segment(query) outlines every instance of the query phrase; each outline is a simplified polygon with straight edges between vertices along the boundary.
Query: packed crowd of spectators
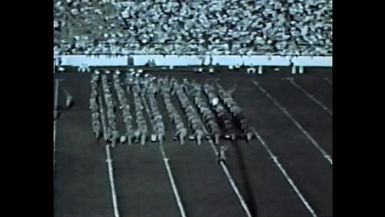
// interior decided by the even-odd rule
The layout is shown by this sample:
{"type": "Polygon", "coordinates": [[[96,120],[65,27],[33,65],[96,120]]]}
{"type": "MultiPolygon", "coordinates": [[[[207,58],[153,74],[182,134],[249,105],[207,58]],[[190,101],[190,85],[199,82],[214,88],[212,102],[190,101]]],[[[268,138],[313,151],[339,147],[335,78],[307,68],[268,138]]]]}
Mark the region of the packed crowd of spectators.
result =
{"type": "Polygon", "coordinates": [[[54,48],[56,53],[65,54],[135,54],[237,54],[241,55],[266,53],[300,55],[330,55],[332,51],[332,0],[326,0],[125,0],[55,0],[54,7],[54,48]]]}

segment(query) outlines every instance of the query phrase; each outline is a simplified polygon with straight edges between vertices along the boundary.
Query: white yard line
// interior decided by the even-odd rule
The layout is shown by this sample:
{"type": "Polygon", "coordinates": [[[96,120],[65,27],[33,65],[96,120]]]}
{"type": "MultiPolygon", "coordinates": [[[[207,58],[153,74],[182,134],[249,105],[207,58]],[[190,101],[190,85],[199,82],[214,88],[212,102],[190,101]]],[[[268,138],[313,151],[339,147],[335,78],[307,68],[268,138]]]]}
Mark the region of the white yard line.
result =
{"type": "Polygon", "coordinates": [[[322,79],[325,80],[331,87],[332,85],[332,81],[329,79],[325,77],[322,79]]]}
{"type": "MultiPolygon", "coordinates": [[[[252,217],[252,215],[248,207],[246,202],[240,192],[229,170],[228,169],[226,164],[222,161],[220,161],[220,163],[221,167],[225,174],[230,184],[240,203],[247,216],[248,217],[252,217]]],[[[211,138],[207,141],[209,141],[210,145],[212,148],[215,155],[216,156],[218,155],[218,151],[213,142],[211,138]]],[[[200,119],[200,123],[201,123],[206,134],[207,134],[207,131],[201,120],[200,119]]]]}
{"type": "MultiPolygon", "coordinates": [[[[53,169],[55,173],[56,165],[56,139],[57,121],[54,119],[57,117],[54,117],[53,136],[53,169]]],[[[54,102],[54,116],[56,112],[57,114],[58,100],[58,93],[60,81],[60,79],[55,79],[55,85],[54,102]]]]}
{"type": "MultiPolygon", "coordinates": [[[[240,192],[230,172],[227,167],[227,166],[224,162],[220,161],[220,163],[221,167],[225,174],[230,184],[240,203],[247,216],[248,217],[253,217],[248,207],[246,202],[240,192]]],[[[218,151],[213,142],[211,138],[208,140],[210,144],[215,155],[216,156],[218,156],[218,151]]],[[[205,126],[202,121],[200,116],[198,116],[200,124],[201,124],[205,134],[208,134],[208,132],[205,126]]],[[[185,92],[184,94],[186,95],[187,101],[188,99],[190,105],[192,105],[188,97],[185,92]]],[[[192,106],[196,113],[198,114],[195,107],[193,106],[192,106]]]]}
{"type": "Polygon", "coordinates": [[[333,115],[331,110],[326,106],[319,100],[317,99],[311,94],[302,87],[297,83],[294,80],[294,78],[288,78],[285,80],[287,80],[295,87],[299,90],[301,91],[309,98],[317,104],[324,110],[332,116],[333,115]]]}
{"type": "Polygon", "coordinates": [[[245,201],[242,196],[229,171],[226,165],[223,161],[220,161],[221,168],[222,168],[231,185],[231,186],[236,194],[241,204],[241,205],[245,212],[247,216],[248,217],[252,217],[252,215],[248,207],[246,202],[245,201]]]}
{"type": "Polygon", "coordinates": [[[118,207],[116,191],[115,186],[113,170],[112,160],[110,150],[110,145],[106,145],[106,162],[108,167],[109,181],[111,189],[112,200],[114,213],[114,217],[118,217],[120,216],[118,207]]]}
{"type": "Polygon", "coordinates": [[[55,94],[54,98],[55,96],[54,103],[54,110],[56,110],[58,105],[58,98],[59,82],[62,80],[60,79],[55,79],[55,94]]]}
{"type": "Polygon", "coordinates": [[[308,211],[312,216],[313,217],[317,217],[317,216],[315,212],[306,199],[300,191],[290,176],[289,176],[284,168],[277,158],[263,139],[256,131],[255,134],[257,138],[261,144],[264,149],[266,150],[268,154],[282,174],[286,180],[290,185],[293,190],[301,201],[308,211]]]}
{"type": "Polygon", "coordinates": [[[317,149],[328,162],[332,165],[333,163],[333,161],[331,157],[316,141],[297,121],[296,120],[288,111],[286,108],[285,108],[274,98],[263,88],[261,86],[259,83],[252,79],[251,79],[253,84],[258,87],[261,92],[267,97],[284,113],[294,124],[308,139],[317,149]]]}
{"type": "Polygon", "coordinates": [[[257,138],[260,142],[269,155],[282,174],[290,185],[293,190],[299,198],[308,211],[312,216],[313,217],[317,217],[316,213],[315,212],[306,199],[300,191],[294,182],[288,174],[278,159],[271,150],[262,138],[256,131],[255,134],[257,138]]]}
{"type": "MultiPolygon", "coordinates": [[[[115,185],[112,160],[110,148],[110,144],[106,144],[105,146],[106,152],[106,161],[108,169],[108,174],[110,187],[112,199],[112,203],[113,207],[114,217],[120,217],[118,205],[117,201],[117,197],[115,185]]],[[[98,98],[100,115],[101,117],[102,123],[103,134],[105,141],[107,140],[106,135],[106,131],[107,131],[106,127],[106,123],[104,119],[104,115],[103,100],[101,96],[103,94],[103,90],[101,90],[99,95],[98,98]]]]}
{"type": "Polygon", "coordinates": [[[170,182],[170,183],[172,187],[173,193],[177,202],[178,207],[181,215],[182,217],[186,217],[187,216],[182,202],[178,191],[172,171],[169,164],[169,157],[168,159],[165,153],[164,148],[162,144],[159,144],[160,149],[162,154],[163,160],[163,161],[165,165],[170,182]]]}
{"type": "MultiPolygon", "coordinates": [[[[165,165],[168,176],[172,189],[178,207],[180,212],[181,217],[186,217],[187,215],[180,196],[179,193],[171,168],[169,164],[169,159],[166,155],[163,145],[159,141],[159,145],[160,151],[161,152],[164,164],[165,165]]],[[[150,120],[150,124],[152,129],[153,132],[154,130],[154,126],[151,117],[151,112],[147,103],[144,97],[142,95],[141,99],[142,99],[145,110],[150,120]]]]}
{"type": "Polygon", "coordinates": [[[53,168],[55,174],[56,164],[56,120],[54,120],[53,139],[53,168]]]}

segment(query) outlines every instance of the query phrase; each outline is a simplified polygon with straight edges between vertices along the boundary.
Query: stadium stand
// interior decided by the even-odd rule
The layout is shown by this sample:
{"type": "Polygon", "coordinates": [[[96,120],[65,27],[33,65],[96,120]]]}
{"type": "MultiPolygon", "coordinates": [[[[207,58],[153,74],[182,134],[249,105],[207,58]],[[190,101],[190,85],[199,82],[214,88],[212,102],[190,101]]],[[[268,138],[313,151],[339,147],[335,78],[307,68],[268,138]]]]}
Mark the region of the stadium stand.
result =
{"type": "Polygon", "coordinates": [[[105,0],[101,1],[89,0],[55,0],[54,7],[54,49],[57,54],[67,55],[81,54],[90,55],[107,54],[111,55],[128,54],[156,54],[179,55],[185,54],[242,55],[270,54],[281,55],[331,56],[332,50],[332,1],[328,0],[261,0],[257,1],[245,0],[169,0],[123,1],[105,0]]]}

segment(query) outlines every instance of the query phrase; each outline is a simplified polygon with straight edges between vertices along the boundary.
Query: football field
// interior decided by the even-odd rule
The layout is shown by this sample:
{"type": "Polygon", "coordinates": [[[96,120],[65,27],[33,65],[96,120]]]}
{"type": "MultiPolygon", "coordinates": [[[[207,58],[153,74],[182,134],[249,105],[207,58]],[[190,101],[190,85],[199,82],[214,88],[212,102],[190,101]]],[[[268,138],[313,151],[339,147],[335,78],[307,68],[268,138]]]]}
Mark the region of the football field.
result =
{"type": "MultiPolygon", "coordinates": [[[[218,68],[214,74],[204,72],[200,74],[184,69],[165,70],[149,69],[144,72],[157,76],[173,76],[179,80],[186,78],[202,83],[209,79],[216,79],[226,90],[236,86],[233,97],[257,132],[257,138],[248,142],[241,140],[235,142],[221,141],[229,144],[226,165],[232,180],[218,162],[211,144],[206,140],[200,145],[188,140],[182,145],[172,139],[174,130],[163,103],[158,103],[168,134],[163,144],[164,154],[158,143],[134,144],[123,144],[111,149],[111,155],[118,210],[120,217],[181,217],[181,205],[187,217],[248,217],[242,204],[243,198],[252,217],[332,217],[332,186],[333,160],[332,121],[333,113],[332,90],[332,69],[310,68],[303,74],[292,75],[289,68],[282,68],[278,71],[267,69],[263,75],[250,75],[243,71],[235,72],[218,68]],[[174,180],[174,188],[170,180],[170,170],[174,180]],[[180,205],[175,195],[175,188],[177,188],[180,205]],[[235,190],[234,186],[239,190],[239,196],[235,190]],[[167,169],[164,153],[167,157],[167,169]]],[[[54,217],[114,217],[114,212],[105,145],[102,141],[97,142],[93,135],[89,108],[90,86],[91,75],[86,73],[70,72],[64,72],[54,75],[62,80],[59,87],[65,89],[74,97],[74,106],[67,111],[63,111],[56,122],[54,144],[55,142],[54,217]]]]}

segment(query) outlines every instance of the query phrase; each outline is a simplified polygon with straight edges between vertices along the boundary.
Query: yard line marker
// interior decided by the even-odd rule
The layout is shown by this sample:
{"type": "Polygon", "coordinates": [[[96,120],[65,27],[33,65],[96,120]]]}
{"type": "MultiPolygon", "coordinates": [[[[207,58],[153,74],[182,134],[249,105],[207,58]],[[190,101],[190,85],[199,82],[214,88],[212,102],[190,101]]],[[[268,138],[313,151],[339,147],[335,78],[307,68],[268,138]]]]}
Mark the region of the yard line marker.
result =
{"type": "Polygon", "coordinates": [[[172,187],[173,193],[177,202],[178,207],[181,215],[182,217],[186,217],[187,216],[182,202],[179,194],[171,168],[169,164],[169,158],[167,158],[163,145],[160,142],[159,145],[162,154],[163,160],[163,161],[165,165],[170,182],[172,187]]]}
{"type": "Polygon", "coordinates": [[[55,159],[56,155],[56,120],[54,120],[54,124],[53,139],[53,169],[55,173],[56,161],[56,157],[55,159]]]}
{"type": "MultiPolygon", "coordinates": [[[[117,201],[117,197],[115,185],[112,160],[110,148],[110,144],[106,144],[105,146],[106,154],[106,161],[108,169],[108,174],[112,199],[112,203],[113,207],[114,217],[120,217],[118,205],[117,201]]],[[[102,122],[101,123],[103,131],[103,135],[106,142],[107,139],[106,134],[107,129],[106,128],[106,121],[104,120],[104,116],[103,99],[101,96],[103,93],[103,89],[99,89],[100,93],[99,97],[98,95],[99,110],[102,122]]]]}
{"type": "Polygon", "coordinates": [[[285,108],[262,87],[259,83],[252,79],[251,78],[252,83],[259,88],[260,91],[267,97],[284,113],[295,125],[308,139],[317,149],[328,162],[332,165],[333,163],[333,161],[331,157],[316,141],[297,121],[295,119],[288,111],[286,108],[285,108]]]}
{"type": "Polygon", "coordinates": [[[263,139],[254,129],[256,138],[258,139],[262,146],[266,151],[284,177],[303,204],[306,208],[309,213],[310,213],[312,217],[317,217],[317,215],[306,199],[300,191],[292,179],[287,173],[283,166],[264,140],[263,139]]]}
{"type": "MultiPolygon", "coordinates": [[[[176,202],[177,202],[177,205],[180,212],[181,217],[187,217],[185,209],[181,200],[177,186],[175,182],[175,179],[172,172],[171,168],[169,164],[169,159],[166,154],[163,146],[161,142],[159,142],[159,144],[160,152],[161,152],[164,164],[165,165],[168,176],[176,202]]],[[[150,124],[153,131],[154,131],[154,127],[153,122],[151,118],[151,112],[147,103],[143,95],[141,98],[143,102],[144,107],[146,112],[147,113],[150,120],[150,124]]]]}
{"type": "Polygon", "coordinates": [[[301,91],[309,98],[317,104],[324,110],[332,116],[333,115],[331,110],[326,106],[319,100],[317,99],[311,94],[302,87],[297,83],[294,80],[294,78],[285,78],[285,80],[287,80],[295,87],[299,90],[301,91]]]}
{"type": "Polygon", "coordinates": [[[231,185],[238,198],[241,203],[242,207],[246,213],[246,214],[248,217],[252,217],[251,213],[248,207],[246,202],[245,202],[243,198],[230,173],[226,165],[223,161],[220,161],[220,164],[223,170],[231,185]]]}
{"type": "Polygon", "coordinates": [[[57,112],[58,106],[58,93],[60,81],[64,79],[55,79],[55,85],[54,102],[54,115],[53,138],[53,169],[55,172],[56,164],[56,137],[57,123],[55,115],[58,111],[57,112]]]}
{"type": "Polygon", "coordinates": [[[317,217],[316,213],[315,212],[306,199],[300,191],[294,182],[288,174],[282,165],[266,143],[265,142],[262,137],[257,133],[259,132],[255,132],[255,134],[257,138],[260,142],[269,155],[282,174],[290,185],[293,190],[297,195],[310,214],[313,216],[311,217],[317,217]]]}
{"type": "Polygon", "coordinates": [[[325,80],[331,87],[332,85],[332,81],[329,79],[325,77],[322,79],[325,80]]]}
{"type": "MultiPolygon", "coordinates": [[[[248,217],[252,217],[252,215],[249,208],[248,208],[247,204],[244,199],[239,190],[231,174],[227,167],[227,165],[222,161],[220,161],[220,163],[221,167],[225,174],[230,184],[240,203],[247,216],[248,217]]],[[[211,138],[208,140],[213,151],[216,157],[217,155],[218,157],[218,151],[213,142],[211,138]]],[[[198,116],[199,120],[199,124],[200,123],[205,134],[208,134],[208,132],[205,126],[202,121],[200,116],[198,116]]],[[[189,98],[188,97],[185,92],[183,92],[185,95],[190,105],[192,105],[189,98]]],[[[197,114],[196,108],[193,105],[192,107],[197,114]]]]}
{"type": "Polygon", "coordinates": [[[108,144],[104,147],[106,147],[106,157],[107,155],[106,162],[108,167],[109,181],[111,189],[111,193],[113,206],[114,212],[114,217],[119,217],[119,211],[118,207],[116,191],[114,179],[113,168],[111,155],[110,150],[110,145],[108,144]]]}

